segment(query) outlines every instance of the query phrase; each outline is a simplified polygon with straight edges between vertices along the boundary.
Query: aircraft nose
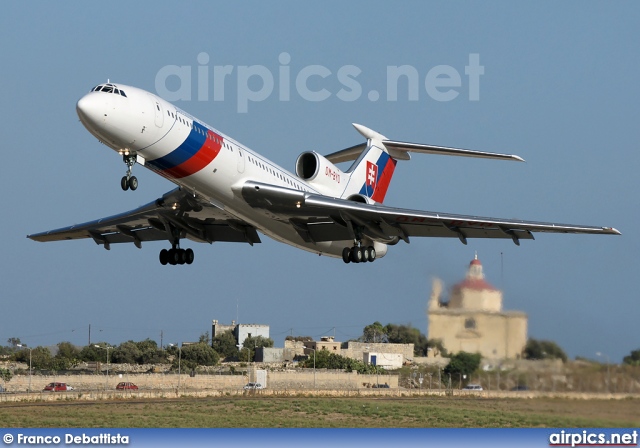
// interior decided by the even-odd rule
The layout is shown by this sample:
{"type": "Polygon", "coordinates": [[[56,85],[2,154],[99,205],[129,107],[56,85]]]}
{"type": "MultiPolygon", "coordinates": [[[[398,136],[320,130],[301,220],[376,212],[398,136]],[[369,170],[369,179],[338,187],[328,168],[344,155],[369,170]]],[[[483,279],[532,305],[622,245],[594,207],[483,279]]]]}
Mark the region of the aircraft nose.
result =
{"type": "Polygon", "coordinates": [[[85,126],[89,126],[94,127],[104,122],[104,104],[96,98],[96,94],[92,92],[82,97],[76,104],[76,110],[79,117],[85,126]]]}

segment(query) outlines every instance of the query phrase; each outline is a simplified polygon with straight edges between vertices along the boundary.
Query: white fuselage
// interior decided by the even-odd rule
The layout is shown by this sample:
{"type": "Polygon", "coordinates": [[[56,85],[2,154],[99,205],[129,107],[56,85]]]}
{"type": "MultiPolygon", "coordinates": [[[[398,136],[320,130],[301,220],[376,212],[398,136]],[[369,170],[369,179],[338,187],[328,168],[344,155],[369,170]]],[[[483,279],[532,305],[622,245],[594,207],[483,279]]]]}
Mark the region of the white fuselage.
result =
{"type": "MultiPolygon", "coordinates": [[[[344,247],[353,242],[305,242],[291,226],[267,211],[250,207],[241,197],[240,188],[248,180],[319,194],[328,193],[319,191],[308,183],[231,138],[153,94],[131,86],[113,85],[112,91],[91,91],[77,102],[77,112],[84,126],[103,143],[121,154],[134,154],[138,156],[138,162],[188,191],[203,198],[234,216],[255,226],[258,230],[274,239],[302,249],[324,255],[339,257],[344,247]]],[[[387,251],[380,250],[379,257],[387,251]]]]}

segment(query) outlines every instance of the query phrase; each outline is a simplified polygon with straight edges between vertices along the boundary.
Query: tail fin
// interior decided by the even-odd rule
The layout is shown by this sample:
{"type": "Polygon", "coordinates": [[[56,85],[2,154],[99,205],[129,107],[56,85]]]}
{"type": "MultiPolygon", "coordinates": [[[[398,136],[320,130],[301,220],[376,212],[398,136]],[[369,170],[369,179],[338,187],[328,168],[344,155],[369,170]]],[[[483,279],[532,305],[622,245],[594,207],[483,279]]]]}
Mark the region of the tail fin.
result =
{"type": "Polygon", "coordinates": [[[367,140],[366,144],[358,145],[327,157],[329,160],[342,161],[356,159],[347,173],[349,177],[349,183],[340,197],[347,198],[356,195],[365,196],[378,203],[382,203],[385,197],[397,164],[397,160],[391,156],[382,142],[387,138],[368,128],[357,124],[352,124],[367,140]]]}
{"type": "Polygon", "coordinates": [[[374,140],[369,140],[366,148],[348,171],[349,177],[349,183],[343,194],[344,198],[357,194],[367,197],[378,203],[383,202],[395,170],[397,161],[389,155],[384,145],[374,140]]]}

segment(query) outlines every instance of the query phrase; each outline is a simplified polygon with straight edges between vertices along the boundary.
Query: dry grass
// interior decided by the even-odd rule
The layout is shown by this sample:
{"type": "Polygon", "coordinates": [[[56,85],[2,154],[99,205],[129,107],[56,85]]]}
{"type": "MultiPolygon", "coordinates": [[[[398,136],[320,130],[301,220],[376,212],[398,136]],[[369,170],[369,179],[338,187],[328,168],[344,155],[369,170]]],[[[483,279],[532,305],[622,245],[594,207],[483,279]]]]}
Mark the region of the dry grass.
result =
{"type": "Polygon", "coordinates": [[[237,398],[215,398],[131,401],[31,403],[7,403],[0,405],[0,419],[5,427],[635,427],[640,426],[640,400],[492,399],[468,397],[394,398],[237,398]]]}

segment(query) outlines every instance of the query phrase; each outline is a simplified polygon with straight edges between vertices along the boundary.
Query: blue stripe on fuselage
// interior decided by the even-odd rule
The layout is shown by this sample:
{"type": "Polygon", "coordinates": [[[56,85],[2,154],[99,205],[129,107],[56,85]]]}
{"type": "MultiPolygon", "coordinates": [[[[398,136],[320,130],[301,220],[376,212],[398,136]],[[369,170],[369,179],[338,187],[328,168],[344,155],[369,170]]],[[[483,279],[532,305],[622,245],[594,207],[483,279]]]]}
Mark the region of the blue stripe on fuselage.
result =
{"type": "Polygon", "coordinates": [[[157,170],[166,170],[171,169],[185,162],[195,155],[203,146],[206,139],[207,129],[194,122],[193,127],[185,141],[177,148],[163,157],[146,162],[157,170]],[[199,129],[202,133],[198,132],[199,129]]]}

